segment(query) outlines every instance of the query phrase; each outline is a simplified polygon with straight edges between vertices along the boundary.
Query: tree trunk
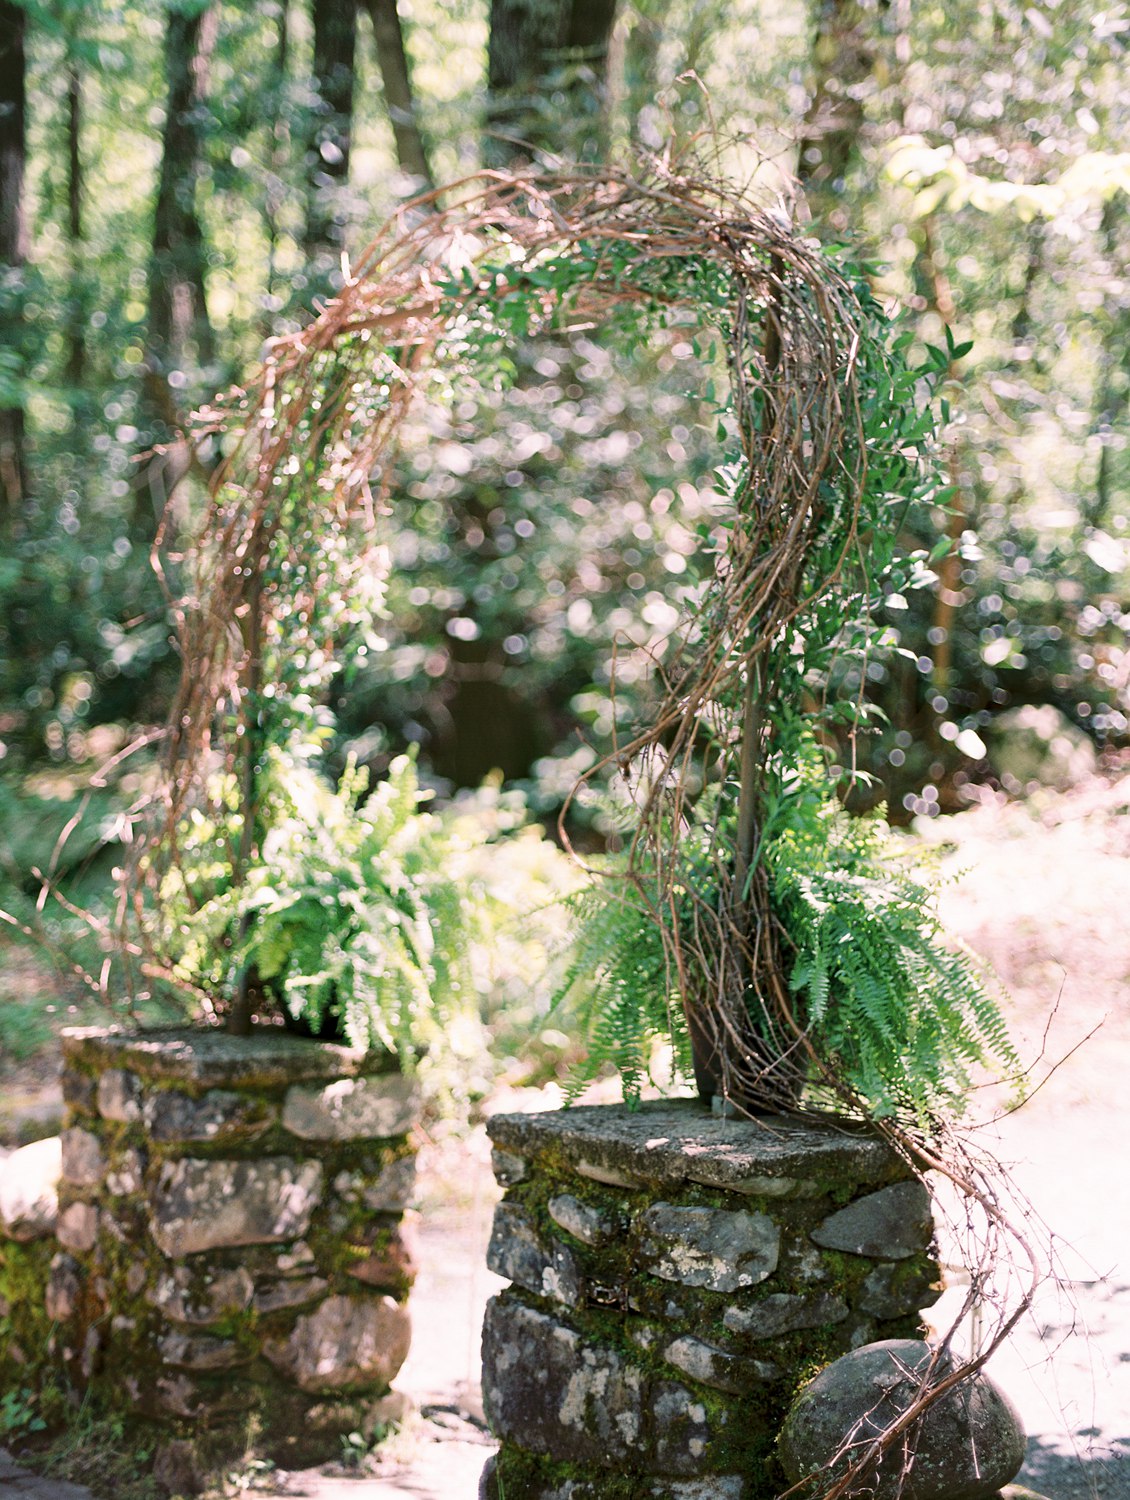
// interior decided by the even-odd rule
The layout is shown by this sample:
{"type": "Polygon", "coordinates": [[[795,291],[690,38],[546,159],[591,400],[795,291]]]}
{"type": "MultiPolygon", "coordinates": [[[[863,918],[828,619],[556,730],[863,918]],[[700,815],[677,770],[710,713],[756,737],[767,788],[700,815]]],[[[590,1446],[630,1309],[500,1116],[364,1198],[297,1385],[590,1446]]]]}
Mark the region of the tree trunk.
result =
{"type": "Polygon", "coordinates": [[[269,337],[275,330],[278,305],[275,300],[280,229],[280,218],[287,196],[286,166],[289,138],[286,98],[290,57],[290,29],[289,0],[281,0],[277,24],[277,39],[269,78],[268,95],[271,125],[270,161],[264,193],[263,212],[268,244],[267,273],[266,277],[268,298],[263,320],[263,337],[269,337]]]}
{"type": "Polygon", "coordinates": [[[365,0],[372,25],[377,59],[387,111],[393,131],[398,163],[402,172],[414,180],[416,192],[431,191],[434,183],[423,138],[419,127],[397,0],[365,0]]]}
{"type": "Polygon", "coordinates": [[[600,158],[606,150],[608,52],[616,11],[616,0],[491,0],[488,57],[488,127],[483,154],[488,165],[502,167],[544,151],[581,160],[600,158]]]}
{"type": "MultiPolygon", "coordinates": [[[[27,226],[25,188],[27,149],[26,61],[26,13],[20,6],[0,0],[0,328],[6,348],[20,356],[22,341],[23,274],[27,256],[27,226]]],[[[16,529],[23,514],[28,488],[25,445],[25,427],[22,401],[8,397],[8,404],[0,404],[0,534],[16,529]]],[[[21,358],[14,373],[18,376],[22,369],[21,358]]]]}
{"type": "Polygon", "coordinates": [[[172,494],[197,460],[180,432],[184,417],[178,392],[186,388],[182,372],[212,365],[217,351],[206,299],[207,243],[196,205],[197,183],[203,169],[204,131],[210,62],[217,34],[217,10],[209,4],[192,10],[169,10],[164,41],[167,100],[149,272],[146,364],[142,404],[147,417],[146,448],[157,447],[144,458],[135,477],[132,529],[138,541],[149,542],[172,494]]]}
{"type": "Polygon", "coordinates": [[[328,259],[327,252],[337,257],[344,245],[346,216],[343,198],[348,179],[353,117],[354,70],[357,26],[357,0],[312,0],[314,105],[307,142],[307,210],[304,248],[309,259],[328,259]]]}
{"type": "MultiPolygon", "coordinates": [[[[1130,308],[1124,292],[1107,291],[1108,324],[1104,333],[1096,382],[1094,430],[1101,442],[1093,499],[1080,507],[1085,525],[1100,527],[1108,523],[1118,476],[1115,471],[1117,455],[1116,428],[1125,418],[1130,395],[1130,308]]],[[[1123,195],[1114,195],[1104,206],[1101,227],[1106,258],[1112,269],[1126,263],[1119,232],[1126,219],[1123,195]]]]}
{"type": "Polygon", "coordinates": [[[814,86],[798,146],[797,173],[816,219],[827,219],[837,229],[847,228],[847,216],[835,206],[844,189],[844,180],[861,135],[865,116],[865,98],[880,53],[879,16],[890,0],[817,0],[815,33],[812,48],[814,86]]]}
{"type": "Polygon", "coordinates": [[[148,335],[151,371],[163,378],[181,361],[206,366],[214,361],[215,343],[206,302],[207,253],[203,228],[196,207],[196,185],[202,169],[204,136],[203,117],[206,106],[209,64],[216,37],[217,17],[215,9],[210,6],[193,11],[169,10],[166,32],[165,62],[168,93],[154,225],[152,262],[150,269],[148,335]]]}
{"type": "Polygon", "coordinates": [[[67,139],[68,155],[67,188],[68,217],[67,223],[72,285],[68,337],[68,353],[66,369],[66,382],[74,390],[80,390],[84,382],[86,362],[86,310],[83,217],[83,185],[81,151],[82,111],[81,77],[77,63],[72,58],[67,65],[67,139]]]}

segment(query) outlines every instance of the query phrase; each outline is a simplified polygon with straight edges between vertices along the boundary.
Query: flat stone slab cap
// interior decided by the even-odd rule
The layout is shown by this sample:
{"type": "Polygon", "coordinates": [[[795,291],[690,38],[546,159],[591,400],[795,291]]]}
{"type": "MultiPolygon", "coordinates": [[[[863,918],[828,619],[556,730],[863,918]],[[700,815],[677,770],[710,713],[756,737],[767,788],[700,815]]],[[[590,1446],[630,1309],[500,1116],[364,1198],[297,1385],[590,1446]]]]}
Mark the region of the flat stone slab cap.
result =
{"type": "Polygon", "coordinates": [[[396,1061],[383,1053],[366,1053],[338,1044],[311,1040],[290,1034],[280,1026],[258,1026],[246,1037],[237,1037],[215,1027],[175,1027],[132,1032],[117,1028],[68,1028],[62,1032],[63,1055],[70,1063],[131,1071],[153,1080],[186,1084],[273,1087],[307,1081],[322,1081],[393,1070],[396,1061]]]}
{"type": "Polygon", "coordinates": [[[773,1184],[815,1179],[875,1184],[906,1176],[906,1168],[894,1152],[856,1123],[831,1119],[768,1117],[757,1121],[715,1118],[696,1100],[646,1102],[635,1112],[620,1106],[583,1106],[541,1113],[495,1115],[488,1123],[488,1134],[496,1147],[518,1156],[531,1157],[547,1151],[564,1154],[582,1173],[628,1186],[646,1183],[667,1186],[689,1181],[746,1194],[775,1196],[773,1184]]]}

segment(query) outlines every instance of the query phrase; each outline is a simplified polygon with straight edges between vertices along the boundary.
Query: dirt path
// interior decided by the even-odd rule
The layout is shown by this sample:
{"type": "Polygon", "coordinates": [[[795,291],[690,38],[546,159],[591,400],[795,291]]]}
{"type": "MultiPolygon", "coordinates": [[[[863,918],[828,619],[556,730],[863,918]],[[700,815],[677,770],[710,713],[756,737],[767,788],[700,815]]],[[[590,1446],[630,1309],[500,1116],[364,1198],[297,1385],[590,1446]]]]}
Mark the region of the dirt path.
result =
{"type": "Polygon", "coordinates": [[[1063,1056],[1095,1030],[1028,1103],[984,1137],[1034,1207],[1033,1240],[1053,1235],[1061,1284],[1045,1283],[1032,1312],[993,1361],[992,1371],[1018,1404],[1031,1436],[1027,1482],[1057,1499],[1089,1493],[1107,1500],[1130,1500],[1130,1186],[1125,1155],[1130,1138],[1130,775],[1112,784],[1097,778],[1063,797],[1044,794],[1025,805],[982,806],[930,830],[954,842],[944,868],[964,876],[943,894],[944,923],[992,963],[1011,994],[1011,1022],[1028,1058],[1044,1050],[1049,1062],[1063,1056]]]}

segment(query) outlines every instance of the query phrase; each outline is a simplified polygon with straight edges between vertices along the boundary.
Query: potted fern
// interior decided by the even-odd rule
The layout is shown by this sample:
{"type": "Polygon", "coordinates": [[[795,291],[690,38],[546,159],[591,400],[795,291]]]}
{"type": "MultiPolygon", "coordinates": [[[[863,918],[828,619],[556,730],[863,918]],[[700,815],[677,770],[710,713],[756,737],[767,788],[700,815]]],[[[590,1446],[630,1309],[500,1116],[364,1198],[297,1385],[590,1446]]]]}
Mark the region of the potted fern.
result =
{"type": "Polygon", "coordinates": [[[370,794],[367,774],[350,761],[336,786],[317,769],[311,756],[277,746],[268,749],[259,779],[259,829],[255,854],[236,880],[216,823],[199,815],[181,837],[181,858],[164,876],[159,907],[163,929],[159,942],[174,982],[223,1007],[245,987],[253,1011],[276,1016],[298,1034],[394,1053],[405,1067],[444,1043],[478,1047],[476,992],[469,965],[472,944],[484,934],[488,896],[472,860],[490,836],[483,821],[456,813],[443,816],[427,811],[413,756],[399,755],[370,794]]]}
{"type": "MultiPolygon", "coordinates": [[[[758,855],[764,866],[793,1021],[791,1054],[783,1026],[758,1028],[757,1061],[771,1076],[751,1092],[727,1097],[743,1114],[793,1108],[804,1092],[808,1107],[856,1105],[874,1120],[896,1119],[928,1132],[938,1121],[961,1114],[979,1074],[988,1069],[1015,1080],[1021,1068],[998,1004],[973,958],[946,940],[937,917],[937,884],[907,840],[891,833],[880,813],[851,817],[834,797],[835,777],[821,748],[800,725],[788,761],[769,767],[775,782],[758,855]]],[[[587,1049],[570,1082],[572,1098],[610,1065],[619,1073],[628,1105],[636,1106],[658,1056],[695,1084],[707,1102],[721,1092],[717,1053],[704,1047],[671,969],[671,931],[657,915],[658,880],[645,881],[619,856],[595,868],[589,885],[570,899],[576,924],[574,956],[555,1000],[571,1004],[587,1036],[587,1049]]],[[[702,832],[693,854],[684,834],[680,876],[669,910],[684,951],[693,953],[701,938],[701,914],[718,910],[720,881],[702,832]]],[[[721,820],[722,846],[734,835],[721,820]]]]}

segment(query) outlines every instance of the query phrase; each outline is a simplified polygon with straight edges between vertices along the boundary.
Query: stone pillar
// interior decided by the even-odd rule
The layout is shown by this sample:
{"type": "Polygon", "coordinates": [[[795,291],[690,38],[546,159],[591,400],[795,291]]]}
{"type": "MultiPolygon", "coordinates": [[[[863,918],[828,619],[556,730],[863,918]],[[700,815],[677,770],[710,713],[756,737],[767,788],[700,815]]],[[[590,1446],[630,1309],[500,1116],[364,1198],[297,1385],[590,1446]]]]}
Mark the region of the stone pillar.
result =
{"type": "Polygon", "coordinates": [[[928,1194],[897,1154],[856,1125],[833,1121],[771,1119],[754,1122],[713,1118],[695,1101],[663,1101],[630,1113],[622,1107],[585,1107],[545,1114],[497,1116],[490,1123],[496,1175],[507,1192],[496,1213],[487,1263],[513,1284],[488,1306],[483,1338],[485,1404],[501,1449],[485,1476],[484,1493],[496,1500],[770,1500],[787,1487],[774,1458],[774,1442],[796,1388],[826,1362],[866,1342],[918,1333],[918,1311],[938,1296],[939,1269],[930,1252],[933,1229],[928,1194]]]}
{"type": "Polygon", "coordinates": [[[416,1270],[405,1213],[414,1180],[414,1154],[407,1137],[415,1115],[413,1087],[390,1059],[262,1028],[246,1039],[211,1030],[186,1028],[138,1034],[76,1029],[63,1036],[65,1105],[56,1253],[46,1286],[46,1305],[74,1380],[110,1405],[153,1424],[166,1444],[190,1436],[213,1456],[237,1449],[251,1434],[259,1450],[283,1462],[327,1456],[386,1392],[409,1351],[407,1295],[416,1270]]]}

